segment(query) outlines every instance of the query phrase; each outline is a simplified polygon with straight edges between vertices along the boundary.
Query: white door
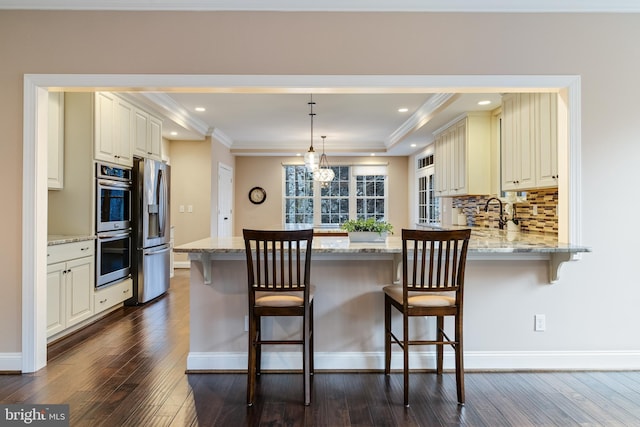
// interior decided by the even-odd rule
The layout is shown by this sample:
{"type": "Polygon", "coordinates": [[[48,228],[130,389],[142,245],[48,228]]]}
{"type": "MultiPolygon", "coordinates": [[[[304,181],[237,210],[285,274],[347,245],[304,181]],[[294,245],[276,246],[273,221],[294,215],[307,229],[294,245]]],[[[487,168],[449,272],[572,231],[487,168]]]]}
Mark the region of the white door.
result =
{"type": "Polygon", "coordinates": [[[233,196],[233,169],[229,166],[219,163],[218,172],[218,237],[231,237],[233,233],[232,208],[233,196]]]}

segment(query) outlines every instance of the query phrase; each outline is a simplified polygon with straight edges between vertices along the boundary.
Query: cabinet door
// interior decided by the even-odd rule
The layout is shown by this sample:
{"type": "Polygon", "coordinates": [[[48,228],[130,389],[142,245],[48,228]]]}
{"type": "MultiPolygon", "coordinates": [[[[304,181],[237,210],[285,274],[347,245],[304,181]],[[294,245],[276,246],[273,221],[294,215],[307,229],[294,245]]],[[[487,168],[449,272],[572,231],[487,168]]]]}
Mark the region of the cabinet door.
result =
{"type": "Polygon", "coordinates": [[[535,187],[535,157],[534,112],[531,95],[527,94],[514,94],[503,97],[501,152],[502,191],[517,191],[535,187]]]}
{"type": "Polygon", "coordinates": [[[133,164],[131,147],[134,136],[134,107],[126,101],[118,98],[115,102],[115,108],[116,122],[114,123],[117,134],[117,141],[115,150],[116,163],[126,166],[132,166],[133,164]]]}
{"type": "Polygon", "coordinates": [[[66,267],[66,263],[49,264],[47,268],[47,337],[51,336],[65,329],[66,325],[66,319],[65,312],[66,306],[64,286],[65,286],[64,273],[66,267]]]}
{"type": "Polygon", "coordinates": [[[518,164],[520,172],[517,184],[517,188],[522,189],[534,188],[536,186],[535,175],[535,113],[534,96],[531,94],[520,94],[519,119],[518,118],[519,128],[519,135],[520,141],[518,145],[519,152],[518,155],[518,164]]]}
{"type": "Polygon", "coordinates": [[[445,196],[448,192],[449,181],[448,177],[449,173],[448,163],[449,159],[447,141],[442,134],[436,138],[434,150],[435,178],[434,186],[436,196],[445,196]]]}
{"type": "Polygon", "coordinates": [[[535,110],[536,122],[536,146],[537,150],[536,175],[537,187],[555,187],[558,185],[557,132],[557,95],[549,93],[536,94],[535,110]]]}
{"type": "Polygon", "coordinates": [[[514,190],[518,176],[516,164],[518,164],[516,152],[517,142],[517,125],[516,121],[517,117],[517,99],[515,95],[507,95],[502,98],[501,145],[501,174],[502,190],[514,190]]]}
{"type": "Polygon", "coordinates": [[[452,195],[467,194],[467,132],[466,120],[463,120],[455,125],[451,132],[452,148],[452,158],[450,162],[452,173],[452,181],[450,189],[452,195]]]}
{"type": "Polygon", "coordinates": [[[64,165],[64,93],[60,92],[49,92],[48,115],[48,189],[63,189],[64,165]]]}
{"type": "Polygon", "coordinates": [[[162,160],[162,121],[154,116],[149,116],[149,143],[148,148],[149,156],[157,160],[162,160]]]}
{"type": "Polygon", "coordinates": [[[98,91],[95,95],[95,133],[94,137],[95,151],[94,155],[96,159],[112,162],[116,160],[116,144],[114,132],[114,125],[115,117],[114,110],[115,96],[112,94],[98,91]]]}
{"type": "Polygon", "coordinates": [[[133,147],[134,152],[137,156],[144,157],[148,157],[147,150],[149,134],[149,115],[142,110],[135,108],[135,137],[133,147]]]}
{"type": "Polygon", "coordinates": [[[93,315],[94,289],[94,278],[93,257],[86,257],[77,259],[67,262],[67,271],[65,279],[66,283],[66,301],[67,327],[68,327],[87,319],[93,315]]]}

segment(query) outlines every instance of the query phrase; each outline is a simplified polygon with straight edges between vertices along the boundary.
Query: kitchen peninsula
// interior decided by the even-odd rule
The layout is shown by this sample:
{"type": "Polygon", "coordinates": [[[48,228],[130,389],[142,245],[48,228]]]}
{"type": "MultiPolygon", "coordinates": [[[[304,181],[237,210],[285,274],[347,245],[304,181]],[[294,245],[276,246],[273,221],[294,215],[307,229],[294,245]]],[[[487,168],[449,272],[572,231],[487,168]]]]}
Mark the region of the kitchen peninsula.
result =
{"type": "MultiPolygon", "coordinates": [[[[350,243],[348,237],[322,237],[314,237],[312,263],[312,282],[315,286],[315,367],[320,370],[380,370],[383,366],[383,303],[382,286],[397,281],[397,268],[401,255],[401,237],[389,236],[385,243],[350,243]]],[[[191,261],[190,318],[190,350],[187,362],[187,371],[246,371],[247,344],[246,321],[246,269],[243,238],[239,237],[224,238],[209,238],[175,247],[175,252],[188,253],[191,261]]],[[[476,270],[486,271],[486,261],[491,262],[492,274],[497,274],[502,286],[508,286],[509,275],[513,272],[512,263],[519,269],[529,266],[538,271],[548,269],[547,284],[558,280],[558,269],[562,263],[576,259],[579,253],[590,252],[589,248],[559,243],[553,238],[533,233],[510,234],[506,231],[474,227],[469,247],[467,274],[466,314],[465,322],[473,322],[473,318],[483,314],[478,301],[474,300],[478,291],[473,289],[476,270]]],[[[287,352],[263,352],[263,365],[265,369],[297,369],[302,365],[298,350],[287,352]]],[[[263,334],[268,335],[296,334],[300,327],[290,319],[268,319],[263,322],[263,334]]],[[[411,364],[416,368],[430,368],[428,356],[411,364]]],[[[429,334],[432,328],[430,324],[417,329],[420,333],[429,334]]],[[[467,336],[467,349],[471,350],[474,342],[467,336]]],[[[445,354],[445,366],[449,360],[445,354]]]]}

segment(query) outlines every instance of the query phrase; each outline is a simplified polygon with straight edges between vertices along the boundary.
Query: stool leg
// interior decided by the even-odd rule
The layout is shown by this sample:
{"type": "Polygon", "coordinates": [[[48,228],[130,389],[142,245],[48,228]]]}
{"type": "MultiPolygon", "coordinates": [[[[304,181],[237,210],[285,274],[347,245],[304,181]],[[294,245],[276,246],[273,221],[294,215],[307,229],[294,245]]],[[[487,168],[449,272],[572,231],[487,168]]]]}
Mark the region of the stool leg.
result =
{"type": "Polygon", "coordinates": [[[261,330],[261,316],[255,316],[256,322],[255,329],[256,327],[254,342],[255,340],[255,351],[256,349],[255,364],[256,368],[255,369],[256,375],[261,375],[261,345],[260,340],[262,339],[261,330]]]}
{"type": "MultiPolygon", "coordinates": [[[[436,358],[437,366],[437,374],[441,375],[443,371],[443,350],[444,344],[436,344],[436,350],[437,360],[436,358]]],[[[444,328],[444,316],[437,316],[437,336],[436,338],[438,342],[442,343],[444,340],[443,328],[444,328]]]]}
{"type": "Polygon", "coordinates": [[[305,312],[303,319],[303,376],[304,398],[304,404],[308,406],[311,400],[310,383],[310,342],[311,338],[310,333],[310,321],[309,317],[310,311],[310,306],[305,312]]]}
{"type": "Polygon", "coordinates": [[[404,360],[403,364],[404,394],[404,405],[408,407],[409,405],[409,344],[409,328],[408,315],[403,311],[403,350],[404,360]]]}
{"type": "Polygon", "coordinates": [[[314,313],[313,306],[314,308],[313,299],[310,303],[310,321],[309,319],[310,325],[310,372],[312,376],[314,373],[314,313]]]}
{"type": "Polygon", "coordinates": [[[391,303],[390,305],[389,297],[385,294],[384,312],[385,330],[385,375],[390,375],[391,353],[391,338],[390,334],[391,328],[391,303]]]}
{"type": "Polygon", "coordinates": [[[256,371],[256,355],[257,351],[256,346],[256,317],[250,313],[249,318],[248,362],[247,383],[247,403],[250,407],[253,403],[255,387],[256,371]]]}
{"type": "Polygon", "coordinates": [[[465,401],[464,384],[464,373],[463,350],[463,338],[462,317],[458,314],[455,319],[456,326],[455,327],[455,339],[456,343],[455,347],[456,367],[456,379],[458,403],[463,405],[465,401]]]}

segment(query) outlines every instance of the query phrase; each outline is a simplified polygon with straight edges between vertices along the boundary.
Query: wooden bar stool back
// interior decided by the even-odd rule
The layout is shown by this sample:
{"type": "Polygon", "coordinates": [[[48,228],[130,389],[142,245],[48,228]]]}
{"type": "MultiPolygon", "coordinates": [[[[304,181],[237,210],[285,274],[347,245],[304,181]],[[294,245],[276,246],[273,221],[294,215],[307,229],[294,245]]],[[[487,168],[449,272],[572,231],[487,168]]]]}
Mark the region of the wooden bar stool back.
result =
{"type": "Polygon", "coordinates": [[[261,374],[261,354],[262,344],[289,344],[302,346],[304,403],[309,406],[311,399],[310,377],[313,370],[313,294],[310,283],[310,272],[313,230],[276,231],[266,230],[252,230],[244,229],[243,233],[245,245],[248,279],[248,303],[249,327],[247,405],[253,405],[257,375],[261,374]],[[301,339],[265,339],[261,333],[261,319],[267,316],[297,316],[302,318],[302,328],[301,339]]]}
{"type": "Polygon", "coordinates": [[[470,230],[412,230],[402,229],[402,284],[390,285],[383,288],[385,295],[385,374],[390,375],[391,359],[391,343],[397,343],[403,351],[404,404],[408,407],[409,385],[409,347],[416,345],[436,345],[437,374],[442,374],[443,364],[443,348],[445,344],[452,346],[455,356],[455,368],[458,403],[464,404],[463,327],[463,295],[466,259],[470,234],[470,230]],[[434,340],[410,339],[409,318],[419,316],[435,316],[437,329],[434,340]],[[401,338],[395,335],[392,329],[391,306],[402,314],[403,329],[401,338]],[[452,316],[454,320],[454,336],[451,340],[444,332],[444,316],[452,316]]]}

